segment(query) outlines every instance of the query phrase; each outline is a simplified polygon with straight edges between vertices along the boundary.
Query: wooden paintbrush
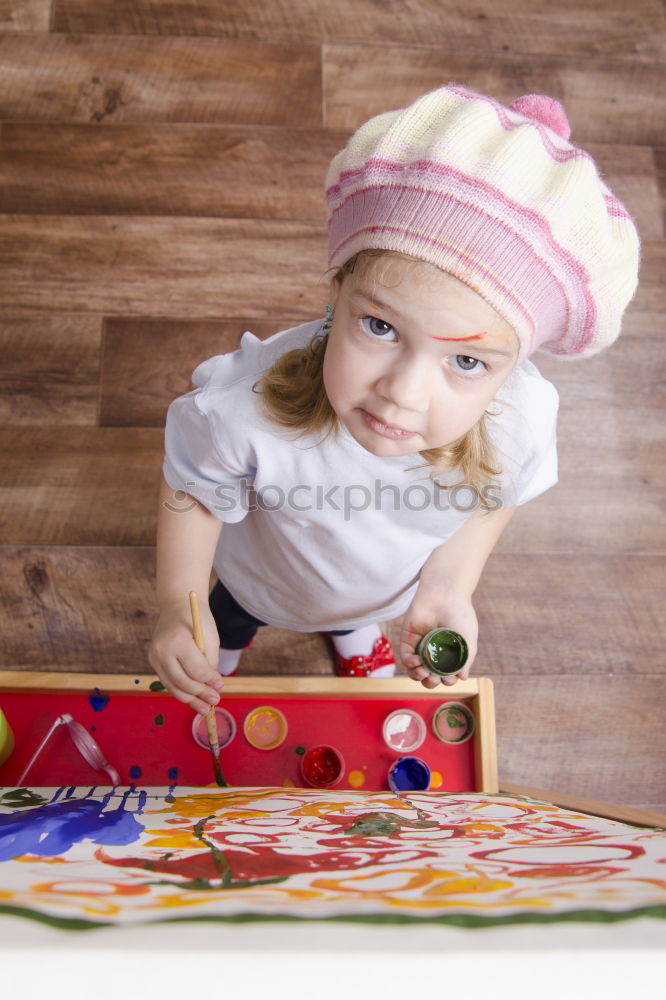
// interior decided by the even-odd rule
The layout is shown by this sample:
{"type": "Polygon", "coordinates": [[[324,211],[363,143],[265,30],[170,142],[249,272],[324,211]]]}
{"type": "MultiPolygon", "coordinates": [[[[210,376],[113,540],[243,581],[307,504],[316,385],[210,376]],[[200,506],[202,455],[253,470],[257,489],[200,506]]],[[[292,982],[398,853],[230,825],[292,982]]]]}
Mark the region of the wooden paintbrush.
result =
{"type": "MultiPolygon", "coordinates": [[[[220,763],[220,752],[215,711],[212,705],[207,711],[205,717],[209,742],[216,781],[219,786],[227,787],[227,783],[222,773],[220,763]]],[[[205,655],[205,647],[200,618],[198,598],[196,592],[192,591],[189,595],[193,635],[194,641],[201,653],[205,655]]]]}

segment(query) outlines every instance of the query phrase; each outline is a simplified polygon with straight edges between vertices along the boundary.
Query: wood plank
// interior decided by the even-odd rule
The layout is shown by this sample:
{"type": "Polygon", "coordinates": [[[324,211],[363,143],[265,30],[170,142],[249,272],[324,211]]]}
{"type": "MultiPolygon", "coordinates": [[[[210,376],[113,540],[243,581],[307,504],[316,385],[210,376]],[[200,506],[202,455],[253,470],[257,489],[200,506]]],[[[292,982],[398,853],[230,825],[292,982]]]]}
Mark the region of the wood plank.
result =
{"type": "Polygon", "coordinates": [[[584,448],[564,452],[564,445],[560,450],[560,482],[548,492],[521,507],[495,550],[503,554],[539,555],[578,554],[628,556],[663,552],[665,539],[660,481],[644,476],[623,482],[613,471],[611,465],[600,478],[588,475],[584,466],[577,464],[577,456],[584,455],[584,448]]]}
{"type": "Polygon", "coordinates": [[[494,679],[496,699],[500,788],[509,783],[540,788],[554,788],[565,794],[632,805],[651,801],[662,812],[666,804],[663,763],[666,755],[666,703],[660,692],[663,687],[663,675],[637,677],[619,673],[602,681],[588,673],[586,664],[581,664],[583,671],[577,676],[555,676],[524,679],[516,675],[494,679]]]}
{"type": "Polygon", "coordinates": [[[52,5],[52,0],[0,0],[0,32],[14,31],[45,32],[49,31],[52,5]]]}
{"type": "Polygon", "coordinates": [[[630,305],[625,323],[645,332],[654,332],[653,326],[655,317],[666,306],[666,240],[643,240],[641,251],[640,281],[637,295],[630,305]]]}
{"type": "Polygon", "coordinates": [[[86,547],[26,548],[1,547],[0,554],[4,583],[0,596],[2,611],[0,618],[0,654],[2,666],[23,669],[65,671],[145,673],[147,668],[146,652],[156,617],[154,603],[154,553],[153,549],[131,548],[108,549],[90,546],[86,547]]]}
{"type": "Polygon", "coordinates": [[[636,0],[624,8],[605,0],[560,0],[556,6],[546,0],[518,0],[509,5],[495,4],[482,10],[466,8],[453,0],[424,0],[406,5],[394,2],[378,4],[372,0],[336,0],[335,4],[315,3],[310,0],[272,0],[271,4],[249,3],[245,0],[228,0],[222,5],[214,0],[153,0],[150,4],[119,0],[55,0],[55,26],[57,31],[172,35],[191,34],[247,39],[273,38],[277,41],[307,44],[323,41],[365,42],[369,39],[384,43],[445,47],[458,50],[472,47],[477,51],[513,51],[539,54],[564,51],[574,55],[588,56],[600,53],[658,55],[664,31],[664,16],[659,0],[636,0]]]}
{"type": "Polygon", "coordinates": [[[472,54],[407,47],[387,49],[380,74],[376,68],[382,51],[378,47],[331,45],[324,47],[324,125],[336,129],[354,129],[371,116],[385,110],[402,107],[423,93],[453,79],[507,103],[527,92],[544,92],[563,102],[572,126],[572,140],[581,146],[592,142],[621,144],[660,145],[666,130],[666,76],[659,64],[637,60],[621,62],[602,58],[582,61],[561,55],[531,61],[518,56],[472,54]],[[626,79],[630,82],[622,88],[622,99],[618,100],[618,79],[626,79]]]}
{"type": "MultiPolygon", "coordinates": [[[[321,695],[351,695],[356,698],[371,699],[379,695],[394,695],[403,694],[411,699],[433,700],[447,697],[444,688],[427,690],[406,677],[380,678],[292,676],[267,675],[263,676],[228,677],[225,681],[225,692],[230,695],[239,696],[259,694],[316,696],[321,695]]],[[[0,670],[0,691],[54,691],[59,690],[83,692],[96,684],[105,690],[125,692],[148,692],[155,681],[155,674],[130,675],[68,672],[20,671],[0,670]]],[[[466,700],[477,699],[483,691],[493,687],[486,677],[460,682],[456,697],[466,700]]]]}
{"type": "Polygon", "coordinates": [[[106,216],[18,216],[0,216],[0,301],[11,303],[14,316],[66,313],[178,318],[215,319],[253,314],[259,319],[291,315],[307,320],[322,315],[327,293],[322,277],[326,267],[326,236],[324,227],[313,222],[106,216]]]}
{"type": "MultiPolygon", "coordinates": [[[[174,125],[116,125],[112,134],[96,125],[52,123],[7,123],[3,125],[0,153],[0,212],[25,213],[113,215],[117,214],[262,218],[286,218],[325,221],[324,177],[329,162],[346,140],[346,133],[256,126],[174,125]],[[43,183],[46,172],[50,183],[43,183]]],[[[632,176],[642,169],[637,163],[632,176]]]]}
{"type": "Polygon", "coordinates": [[[666,145],[653,150],[655,161],[656,173],[661,197],[662,223],[666,233],[666,145]]]}
{"type": "Polygon", "coordinates": [[[142,545],[154,542],[155,516],[163,453],[163,433],[157,429],[131,429],[68,427],[0,427],[0,536],[7,544],[102,545],[142,545]]]}
{"type": "Polygon", "coordinates": [[[105,331],[101,386],[100,424],[106,426],[164,426],[167,407],[174,398],[189,391],[191,387],[190,377],[197,364],[214,355],[231,352],[238,347],[242,334],[248,329],[261,339],[296,324],[290,319],[273,322],[242,319],[223,322],[110,319],[105,324],[105,331]]]}
{"type": "Polygon", "coordinates": [[[0,354],[3,360],[3,367],[0,373],[0,423],[18,425],[63,424],[96,425],[98,413],[101,323],[97,317],[47,316],[38,318],[16,319],[0,317],[0,354]]]}
{"type": "Polygon", "coordinates": [[[473,673],[499,677],[519,675],[525,679],[537,675],[575,678],[581,674],[592,675],[605,686],[607,677],[620,676],[635,679],[642,675],[666,674],[666,619],[663,610],[666,605],[666,556],[633,555],[549,554],[519,555],[496,552],[490,557],[474,600],[480,623],[479,650],[473,673]]]}
{"type": "MultiPolygon", "coordinates": [[[[0,547],[0,565],[4,582],[0,595],[0,669],[38,671],[65,671],[141,675],[149,671],[147,652],[156,619],[154,591],[154,549],[150,547],[100,547],[92,544],[82,547],[54,546],[0,547]]],[[[329,640],[318,634],[297,634],[273,628],[262,628],[252,646],[243,654],[242,675],[333,675],[333,663],[329,640]]]]}
{"type": "MultiPolygon", "coordinates": [[[[498,771],[494,690],[492,680],[487,677],[482,677],[477,680],[479,688],[476,704],[477,725],[474,734],[475,776],[475,787],[491,794],[498,792],[498,771]]],[[[456,699],[461,697],[470,679],[456,682],[456,699]]],[[[440,695],[447,696],[451,693],[443,685],[438,689],[428,689],[434,691],[439,691],[440,695]]]]}
{"type": "MultiPolygon", "coordinates": [[[[94,125],[81,124],[5,122],[0,149],[0,211],[13,213],[220,216],[325,220],[324,179],[328,163],[347,140],[348,133],[284,128],[202,125],[117,125],[111,143],[108,132],[94,125]],[[44,171],[48,170],[49,184],[44,185],[44,171]]],[[[652,152],[648,147],[592,144],[588,150],[598,161],[607,183],[636,216],[643,238],[663,237],[658,179],[652,152]]]]}
{"type": "Polygon", "coordinates": [[[211,38],[65,35],[28,33],[0,33],[0,64],[3,68],[0,95],[0,119],[57,119],[84,122],[219,122],[316,126],[321,124],[320,55],[319,47],[237,42],[211,38]]]}

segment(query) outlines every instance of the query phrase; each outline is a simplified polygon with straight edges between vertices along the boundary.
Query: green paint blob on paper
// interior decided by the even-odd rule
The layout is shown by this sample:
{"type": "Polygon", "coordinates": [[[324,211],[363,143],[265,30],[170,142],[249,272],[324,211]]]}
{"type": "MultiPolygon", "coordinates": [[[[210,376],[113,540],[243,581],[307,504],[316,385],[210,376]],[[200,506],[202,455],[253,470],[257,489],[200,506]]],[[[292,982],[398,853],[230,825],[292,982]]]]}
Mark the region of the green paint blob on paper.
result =
{"type": "Polygon", "coordinates": [[[33,808],[42,805],[48,800],[27,787],[23,787],[3,793],[0,797],[0,802],[14,809],[27,808],[33,808]]]}
{"type": "Polygon", "coordinates": [[[389,836],[407,829],[423,829],[436,828],[439,824],[435,821],[428,821],[421,810],[417,810],[418,820],[409,820],[396,813],[384,811],[361,814],[355,820],[346,830],[347,836],[371,837],[380,837],[389,836]]]}

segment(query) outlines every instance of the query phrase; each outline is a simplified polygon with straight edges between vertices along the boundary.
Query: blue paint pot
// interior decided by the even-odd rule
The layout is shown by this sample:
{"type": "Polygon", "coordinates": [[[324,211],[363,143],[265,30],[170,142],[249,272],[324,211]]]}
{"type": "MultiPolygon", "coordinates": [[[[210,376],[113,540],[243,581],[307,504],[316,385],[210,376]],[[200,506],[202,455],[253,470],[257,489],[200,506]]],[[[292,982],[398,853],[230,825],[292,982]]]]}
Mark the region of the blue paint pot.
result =
{"type": "Polygon", "coordinates": [[[418,757],[403,757],[393,763],[388,771],[388,782],[390,789],[394,792],[423,791],[428,789],[430,785],[431,773],[427,764],[418,757]]]}

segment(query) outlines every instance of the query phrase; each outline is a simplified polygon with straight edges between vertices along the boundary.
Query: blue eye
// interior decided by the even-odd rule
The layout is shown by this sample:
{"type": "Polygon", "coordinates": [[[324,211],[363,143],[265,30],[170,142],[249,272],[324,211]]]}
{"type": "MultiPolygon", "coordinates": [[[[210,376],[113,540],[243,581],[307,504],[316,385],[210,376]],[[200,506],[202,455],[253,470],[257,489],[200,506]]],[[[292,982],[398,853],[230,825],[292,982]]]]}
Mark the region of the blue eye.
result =
{"type": "Polygon", "coordinates": [[[454,360],[458,371],[470,373],[480,373],[481,371],[486,369],[486,365],[478,359],[462,355],[456,355],[454,360]]]}
{"type": "Polygon", "coordinates": [[[392,341],[396,339],[395,330],[391,325],[376,317],[370,316],[365,316],[361,318],[361,323],[365,331],[377,339],[392,341]]]}

